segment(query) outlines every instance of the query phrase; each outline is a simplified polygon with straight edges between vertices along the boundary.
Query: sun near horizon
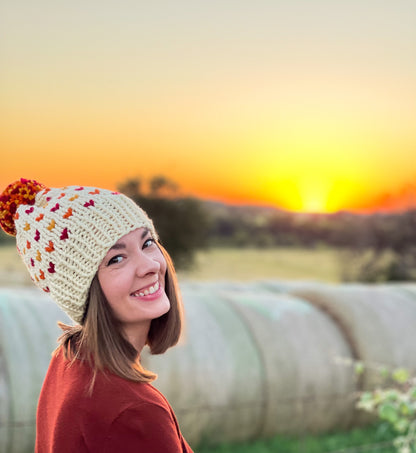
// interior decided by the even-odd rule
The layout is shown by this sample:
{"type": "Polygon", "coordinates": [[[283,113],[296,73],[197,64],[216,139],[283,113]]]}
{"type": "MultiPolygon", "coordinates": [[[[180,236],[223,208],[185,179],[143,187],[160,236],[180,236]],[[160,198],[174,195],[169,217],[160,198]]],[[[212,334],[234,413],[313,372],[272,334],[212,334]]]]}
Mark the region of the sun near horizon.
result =
{"type": "Polygon", "coordinates": [[[3,187],[21,177],[34,178],[53,188],[71,184],[93,185],[114,189],[127,178],[163,175],[177,183],[184,194],[230,203],[267,205],[298,212],[335,212],[343,209],[355,212],[400,211],[416,207],[416,114],[415,3],[409,1],[372,4],[355,0],[340,2],[294,0],[290,2],[190,2],[128,3],[92,1],[89,7],[80,9],[79,4],[56,2],[43,6],[28,0],[6,2],[2,9],[1,81],[0,136],[1,154],[0,183],[3,187]]]}

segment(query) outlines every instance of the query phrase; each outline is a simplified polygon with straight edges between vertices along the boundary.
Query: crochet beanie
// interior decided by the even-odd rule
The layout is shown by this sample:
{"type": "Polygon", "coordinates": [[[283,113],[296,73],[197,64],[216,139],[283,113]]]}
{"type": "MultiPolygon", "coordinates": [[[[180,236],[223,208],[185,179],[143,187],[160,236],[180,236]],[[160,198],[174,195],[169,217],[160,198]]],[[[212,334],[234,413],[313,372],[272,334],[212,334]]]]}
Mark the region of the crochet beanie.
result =
{"type": "Polygon", "coordinates": [[[16,237],[17,248],[35,284],[50,295],[61,308],[76,322],[81,322],[84,314],[89,288],[100,264],[108,251],[121,237],[134,230],[143,227],[148,229],[153,238],[158,239],[152,222],[140,207],[123,194],[93,187],[72,186],[61,188],[48,188],[33,180],[22,179],[9,185],[0,196],[0,224],[5,232],[16,237]]]}

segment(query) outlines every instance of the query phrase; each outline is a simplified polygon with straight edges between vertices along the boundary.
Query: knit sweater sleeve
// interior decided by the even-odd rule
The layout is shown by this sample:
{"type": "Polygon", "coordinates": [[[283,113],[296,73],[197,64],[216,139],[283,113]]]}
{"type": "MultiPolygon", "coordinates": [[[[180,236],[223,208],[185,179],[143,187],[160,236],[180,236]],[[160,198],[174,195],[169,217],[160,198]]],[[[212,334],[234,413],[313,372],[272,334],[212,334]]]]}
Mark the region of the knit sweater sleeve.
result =
{"type": "Polygon", "coordinates": [[[138,406],[130,407],[122,411],[116,418],[111,425],[105,443],[105,449],[103,453],[114,453],[118,452],[129,453],[139,453],[143,452],[150,453],[192,453],[192,451],[182,436],[171,413],[165,408],[156,404],[143,403],[138,406]]]}

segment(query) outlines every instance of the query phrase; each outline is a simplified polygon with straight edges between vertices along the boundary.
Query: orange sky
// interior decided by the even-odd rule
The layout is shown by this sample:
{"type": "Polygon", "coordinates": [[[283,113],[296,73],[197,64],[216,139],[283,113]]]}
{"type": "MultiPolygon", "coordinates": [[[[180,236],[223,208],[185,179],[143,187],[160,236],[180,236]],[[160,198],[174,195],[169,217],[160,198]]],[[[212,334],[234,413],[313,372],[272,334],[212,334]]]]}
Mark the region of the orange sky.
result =
{"type": "Polygon", "coordinates": [[[0,138],[1,144],[0,187],[22,176],[36,179],[47,185],[87,184],[112,188],[129,177],[163,174],[179,184],[183,192],[229,202],[270,204],[292,210],[313,211],[404,209],[416,205],[416,28],[414,24],[416,5],[413,1],[380,2],[370,1],[332,2],[328,0],[280,2],[190,1],[120,2],[55,2],[5,1],[1,8],[0,138]]]}

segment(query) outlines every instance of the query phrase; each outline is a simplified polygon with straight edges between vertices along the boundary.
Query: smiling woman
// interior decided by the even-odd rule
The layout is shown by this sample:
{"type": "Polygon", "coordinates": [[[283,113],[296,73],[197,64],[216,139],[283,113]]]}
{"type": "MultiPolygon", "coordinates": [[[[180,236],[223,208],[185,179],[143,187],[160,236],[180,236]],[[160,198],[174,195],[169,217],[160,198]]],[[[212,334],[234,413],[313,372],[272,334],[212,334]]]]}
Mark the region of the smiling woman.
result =
{"type": "Polygon", "coordinates": [[[97,275],[100,285],[113,313],[122,326],[124,333],[139,352],[146,344],[151,321],[162,316],[170,310],[170,302],[165,291],[165,277],[167,266],[164,256],[151,235],[149,230],[141,228],[131,232],[119,239],[106,255],[99,267],[97,275]]]}
{"type": "Polygon", "coordinates": [[[188,453],[192,451],[184,439],[173,411],[166,399],[150,384],[157,376],[140,365],[140,353],[146,343],[154,354],[161,354],[178,342],[182,324],[182,306],[173,266],[168,254],[159,243],[153,224],[144,211],[123,194],[93,187],[74,186],[50,189],[35,181],[22,179],[7,187],[0,197],[0,224],[7,233],[16,236],[17,247],[33,281],[55,301],[77,323],[72,326],[61,324],[63,331],[59,346],[53,355],[40,395],[37,412],[36,453],[105,453],[145,451],[149,453],[188,453]]]}

